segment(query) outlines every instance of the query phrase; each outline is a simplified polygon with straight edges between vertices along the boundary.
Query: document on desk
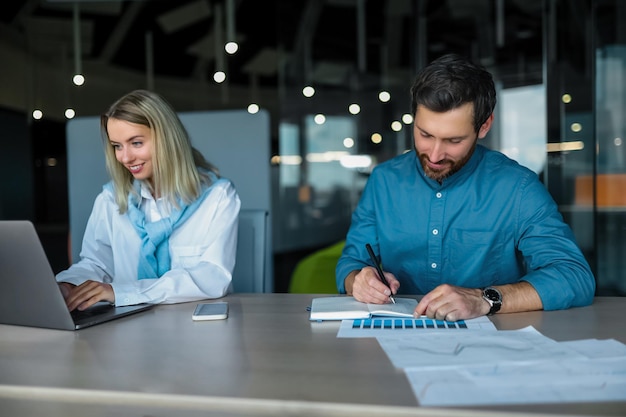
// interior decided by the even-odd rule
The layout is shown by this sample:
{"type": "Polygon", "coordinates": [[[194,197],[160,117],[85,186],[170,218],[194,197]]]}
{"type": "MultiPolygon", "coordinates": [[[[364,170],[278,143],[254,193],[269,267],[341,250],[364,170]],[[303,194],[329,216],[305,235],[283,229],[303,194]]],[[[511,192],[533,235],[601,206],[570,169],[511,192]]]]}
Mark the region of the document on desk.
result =
{"type": "Polygon", "coordinates": [[[626,345],[614,340],[592,340],[557,342],[542,335],[533,328],[529,328],[513,331],[502,331],[481,335],[474,333],[461,334],[451,333],[430,334],[426,337],[404,336],[384,336],[377,339],[394,365],[403,369],[420,404],[426,406],[446,406],[569,402],[626,401],[626,345]]]}
{"type": "Polygon", "coordinates": [[[377,337],[378,341],[395,367],[404,369],[413,368],[425,369],[430,367],[449,368],[480,363],[499,363],[541,360],[548,358],[552,360],[557,360],[561,358],[584,358],[583,354],[577,352],[546,337],[531,327],[520,330],[487,332],[442,332],[429,334],[422,337],[403,333],[377,337]]]}
{"type": "Polygon", "coordinates": [[[430,368],[426,370],[412,369],[404,370],[415,395],[421,406],[453,406],[581,402],[626,401],[626,358],[602,358],[593,360],[571,359],[525,363],[507,363],[499,365],[477,365],[460,368],[430,368]]]}
{"type": "Polygon", "coordinates": [[[342,321],[338,332],[337,337],[342,338],[375,337],[389,335],[404,335],[415,334],[424,335],[430,333],[449,333],[456,332],[467,333],[472,331],[491,332],[496,332],[497,329],[487,316],[483,316],[478,318],[465,320],[455,321],[436,320],[425,317],[417,318],[405,318],[373,317],[364,319],[346,320],[342,321]]]}

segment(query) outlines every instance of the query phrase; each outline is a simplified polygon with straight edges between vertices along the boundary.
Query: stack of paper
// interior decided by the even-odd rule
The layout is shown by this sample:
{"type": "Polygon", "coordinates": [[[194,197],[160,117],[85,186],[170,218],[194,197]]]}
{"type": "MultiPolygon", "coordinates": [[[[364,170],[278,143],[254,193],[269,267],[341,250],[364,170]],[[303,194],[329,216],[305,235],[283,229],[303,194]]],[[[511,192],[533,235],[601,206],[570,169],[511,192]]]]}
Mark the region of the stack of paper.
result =
{"type": "Polygon", "coordinates": [[[392,335],[376,338],[396,368],[403,368],[411,384],[413,391],[422,406],[440,406],[574,402],[626,401],[626,345],[614,340],[583,340],[567,342],[557,342],[542,335],[531,327],[520,330],[484,333],[476,332],[465,333],[445,332],[423,336],[396,332],[392,335]]]}

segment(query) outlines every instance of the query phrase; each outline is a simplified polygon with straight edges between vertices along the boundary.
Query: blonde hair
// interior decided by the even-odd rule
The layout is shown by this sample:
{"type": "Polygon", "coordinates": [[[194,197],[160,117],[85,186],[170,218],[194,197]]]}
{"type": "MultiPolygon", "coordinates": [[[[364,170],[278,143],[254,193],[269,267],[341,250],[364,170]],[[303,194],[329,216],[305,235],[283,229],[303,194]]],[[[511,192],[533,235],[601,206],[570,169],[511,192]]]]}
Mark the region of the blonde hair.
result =
{"type": "Polygon", "coordinates": [[[153,167],[153,191],[178,208],[180,203],[189,204],[201,194],[202,184],[210,184],[211,180],[207,173],[197,170],[199,168],[219,174],[217,169],[205,159],[199,151],[192,147],[188,133],[173,108],[161,95],[145,90],[135,90],[116,101],[101,118],[101,129],[107,169],[113,182],[115,199],[121,214],[128,210],[128,196],[133,190],[133,176],[117,159],[107,131],[107,123],[109,119],[121,120],[148,127],[152,133],[153,147],[152,163],[153,167]]]}

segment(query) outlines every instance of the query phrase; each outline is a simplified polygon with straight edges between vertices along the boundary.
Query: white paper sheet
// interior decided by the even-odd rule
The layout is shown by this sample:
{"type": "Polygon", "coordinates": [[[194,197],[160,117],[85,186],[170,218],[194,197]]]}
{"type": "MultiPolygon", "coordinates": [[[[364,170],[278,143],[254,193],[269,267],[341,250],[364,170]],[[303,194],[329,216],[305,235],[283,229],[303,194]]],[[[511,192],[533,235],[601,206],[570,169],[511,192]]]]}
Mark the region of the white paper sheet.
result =
{"type": "Polygon", "coordinates": [[[479,365],[456,368],[437,368],[433,367],[423,370],[416,368],[405,370],[413,391],[420,404],[424,406],[450,406],[579,402],[626,401],[626,358],[610,358],[608,359],[577,359],[554,362],[548,361],[529,363],[510,363],[499,365],[479,365]]]}
{"type": "Polygon", "coordinates": [[[557,342],[544,336],[531,326],[520,330],[491,332],[445,332],[433,333],[423,336],[396,332],[377,338],[394,366],[404,369],[413,391],[420,404],[426,406],[445,406],[612,401],[626,401],[626,345],[612,339],[606,340],[591,339],[565,342],[557,342]]]}
{"type": "Polygon", "coordinates": [[[558,343],[542,335],[530,326],[521,330],[489,332],[442,332],[430,334],[425,337],[421,337],[414,335],[393,333],[393,335],[377,337],[381,346],[396,367],[405,369],[415,367],[421,368],[434,367],[440,368],[447,367],[467,366],[479,363],[499,363],[544,360],[556,360],[564,358],[584,358],[584,356],[569,347],[558,343]]]}

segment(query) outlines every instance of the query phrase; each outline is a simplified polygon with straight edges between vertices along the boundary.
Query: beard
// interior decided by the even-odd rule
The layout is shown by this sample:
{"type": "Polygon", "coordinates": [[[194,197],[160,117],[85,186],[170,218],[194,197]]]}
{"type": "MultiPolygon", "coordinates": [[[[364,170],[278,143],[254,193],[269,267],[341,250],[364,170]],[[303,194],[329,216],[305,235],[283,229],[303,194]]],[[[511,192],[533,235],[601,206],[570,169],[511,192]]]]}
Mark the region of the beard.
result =
{"type": "Polygon", "coordinates": [[[435,161],[436,163],[446,165],[441,169],[433,169],[426,163],[430,160],[426,154],[418,154],[419,160],[426,175],[430,178],[440,183],[444,180],[460,170],[464,166],[467,164],[474,152],[477,144],[477,139],[471,148],[465,156],[459,160],[455,161],[447,159],[439,161],[435,161]]]}

